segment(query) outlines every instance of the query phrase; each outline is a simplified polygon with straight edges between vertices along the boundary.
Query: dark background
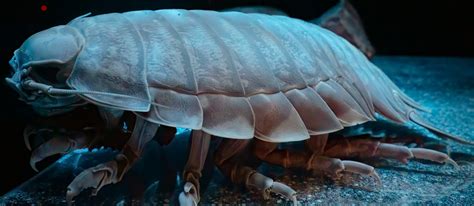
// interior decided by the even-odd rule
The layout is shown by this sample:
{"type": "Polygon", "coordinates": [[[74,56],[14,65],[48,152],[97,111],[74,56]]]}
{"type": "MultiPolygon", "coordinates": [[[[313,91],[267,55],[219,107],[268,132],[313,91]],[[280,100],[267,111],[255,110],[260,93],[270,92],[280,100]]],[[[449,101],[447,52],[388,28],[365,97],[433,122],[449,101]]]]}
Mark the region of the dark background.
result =
{"type": "MultiPolygon", "coordinates": [[[[378,55],[452,56],[469,57],[474,57],[474,11],[468,1],[383,1],[354,0],[350,1],[359,13],[363,21],[370,40],[376,49],[378,55]]],[[[60,1],[38,0],[2,1],[0,16],[1,21],[0,74],[2,78],[9,74],[8,60],[25,39],[36,32],[60,24],[64,24],[76,17],[89,12],[96,14],[144,9],[178,8],[195,9],[211,9],[218,10],[235,6],[256,5],[263,5],[272,6],[281,9],[293,17],[308,20],[318,17],[338,2],[333,0],[240,0],[134,0],[82,0],[78,1],[66,0],[60,1]],[[41,5],[47,5],[47,11],[41,11],[41,5]]],[[[0,196],[25,181],[35,174],[28,164],[30,153],[23,144],[22,131],[26,124],[34,115],[26,106],[16,99],[16,95],[2,84],[0,84],[1,97],[0,128],[0,175],[0,196]]]]}

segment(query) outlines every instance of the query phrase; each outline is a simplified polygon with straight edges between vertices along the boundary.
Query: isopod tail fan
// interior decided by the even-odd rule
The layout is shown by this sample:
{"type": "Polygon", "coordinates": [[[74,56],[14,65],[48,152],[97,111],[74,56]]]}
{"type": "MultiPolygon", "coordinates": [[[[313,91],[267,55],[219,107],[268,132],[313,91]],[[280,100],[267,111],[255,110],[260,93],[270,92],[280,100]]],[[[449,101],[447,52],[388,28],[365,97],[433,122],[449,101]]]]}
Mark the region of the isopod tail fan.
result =
{"type": "Polygon", "coordinates": [[[378,77],[375,80],[379,87],[373,87],[369,88],[373,96],[377,96],[374,100],[374,106],[377,112],[390,119],[391,120],[402,124],[410,121],[429,130],[441,138],[450,140],[467,145],[474,145],[474,141],[467,140],[439,129],[432,123],[419,115],[419,112],[432,112],[418,103],[407,95],[388,78],[380,69],[374,66],[370,68],[370,72],[378,77]]]}
{"type": "Polygon", "coordinates": [[[438,135],[439,137],[452,140],[460,143],[470,145],[474,145],[474,142],[472,141],[467,140],[457,136],[444,131],[438,128],[415,112],[411,112],[409,115],[410,120],[415,123],[425,128],[438,135]]]}

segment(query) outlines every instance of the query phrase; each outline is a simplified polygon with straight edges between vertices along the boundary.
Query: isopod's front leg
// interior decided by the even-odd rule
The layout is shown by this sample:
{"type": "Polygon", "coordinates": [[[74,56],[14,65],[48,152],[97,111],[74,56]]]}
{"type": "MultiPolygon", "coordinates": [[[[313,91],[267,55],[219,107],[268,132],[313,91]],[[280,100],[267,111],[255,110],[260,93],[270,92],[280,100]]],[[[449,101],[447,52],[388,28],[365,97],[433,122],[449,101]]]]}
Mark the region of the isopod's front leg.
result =
{"type": "MultiPolygon", "coordinates": [[[[284,184],[276,181],[260,173],[253,168],[245,165],[245,152],[251,140],[227,139],[223,139],[216,152],[214,161],[216,165],[223,174],[230,179],[232,183],[239,185],[244,185],[250,189],[256,189],[262,192],[264,199],[270,199],[270,193],[277,193],[291,200],[296,206],[297,202],[295,190],[284,184]]],[[[272,148],[266,148],[269,150],[273,150],[277,147],[272,148]]]]}
{"type": "Polygon", "coordinates": [[[200,185],[199,181],[201,176],[201,172],[204,166],[208,152],[211,140],[211,135],[202,131],[194,130],[192,133],[190,141],[191,141],[191,147],[189,153],[188,159],[183,173],[183,177],[185,181],[184,190],[179,196],[180,205],[197,205],[200,200],[200,185]]]}
{"type": "Polygon", "coordinates": [[[28,149],[32,149],[30,142],[32,138],[39,140],[48,139],[33,149],[30,160],[31,167],[37,172],[36,163],[46,158],[56,154],[65,154],[77,149],[88,148],[90,149],[99,146],[108,146],[114,148],[121,148],[126,141],[128,137],[119,140],[116,134],[121,132],[121,124],[127,124],[130,118],[121,120],[125,113],[120,110],[113,110],[99,107],[98,111],[100,115],[100,117],[96,114],[96,110],[82,110],[71,115],[55,119],[53,118],[49,122],[54,122],[55,127],[59,127],[61,129],[54,129],[46,127],[40,127],[28,126],[24,131],[24,137],[25,143],[28,149]],[[81,126],[70,125],[71,119],[85,118],[92,119],[93,124],[83,128],[77,128],[81,126]],[[112,136],[114,137],[109,141],[105,138],[112,136]]]}
{"type": "MultiPolygon", "coordinates": [[[[79,131],[62,131],[54,130],[40,129],[33,134],[38,138],[41,136],[48,136],[49,140],[48,140],[37,147],[32,151],[30,159],[30,165],[34,171],[39,171],[36,167],[36,163],[41,161],[46,158],[58,154],[65,154],[70,152],[76,149],[85,148],[89,147],[92,139],[101,134],[97,134],[97,129],[88,127],[83,129],[79,131]]],[[[29,136],[34,135],[28,133],[24,136],[29,136]]],[[[30,130],[30,127],[28,127],[24,130],[30,130]]]]}
{"type": "MultiPolygon", "coordinates": [[[[79,195],[82,190],[89,188],[93,188],[93,195],[95,195],[103,186],[119,182],[132,165],[139,157],[147,142],[153,139],[155,135],[159,125],[147,121],[141,118],[137,117],[133,131],[130,138],[119,154],[117,154],[114,160],[107,162],[85,170],[75,177],[68,187],[67,192],[66,199],[69,205],[75,196],[79,195]]],[[[129,134],[123,133],[120,135],[127,135],[129,134]]]]}

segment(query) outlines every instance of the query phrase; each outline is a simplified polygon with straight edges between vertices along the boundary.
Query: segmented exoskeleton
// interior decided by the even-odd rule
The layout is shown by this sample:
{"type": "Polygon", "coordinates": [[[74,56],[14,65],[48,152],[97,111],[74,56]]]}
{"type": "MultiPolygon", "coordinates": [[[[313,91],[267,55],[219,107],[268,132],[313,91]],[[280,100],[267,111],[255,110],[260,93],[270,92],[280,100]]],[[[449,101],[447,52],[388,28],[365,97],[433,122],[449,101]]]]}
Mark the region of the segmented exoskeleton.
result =
{"type": "MultiPolygon", "coordinates": [[[[77,96],[101,107],[117,110],[133,111],[138,117],[131,139],[115,160],[81,174],[70,184],[70,194],[74,196],[88,185],[100,189],[103,185],[118,182],[145,145],[156,132],[158,125],[188,128],[193,130],[190,158],[184,177],[187,182],[181,199],[182,203],[199,202],[199,178],[211,135],[231,139],[243,140],[255,137],[264,142],[274,143],[306,140],[312,136],[323,135],[351,126],[374,120],[376,112],[396,122],[413,121],[459,141],[464,141],[435,129],[417,115],[422,108],[405,94],[380,70],[359,51],[345,40],[331,32],[313,24],[283,16],[195,10],[159,10],[108,14],[78,18],[63,26],[54,27],[36,34],[29,38],[15,54],[11,64],[16,73],[8,82],[29,102],[36,106],[49,103],[54,99],[55,107],[68,107],[77,96]],[[47,67],[55,68],[57,72],[52,77],[42,71],[47,67]],[[54,84],[48,79],[55,79],[54,84]]],[[[291,190],[280,183],[264,181],[257,172],[245,169],[246,182],[261,189],[272,189],[277,192],[287,193],[291,190]]],[[[235,154],[232,145],[239,141],[231,141],[222,146],[219,165],[235,154]]],[[[357,164],[348,162],[345,166],[357,168],[357,164]]]]}

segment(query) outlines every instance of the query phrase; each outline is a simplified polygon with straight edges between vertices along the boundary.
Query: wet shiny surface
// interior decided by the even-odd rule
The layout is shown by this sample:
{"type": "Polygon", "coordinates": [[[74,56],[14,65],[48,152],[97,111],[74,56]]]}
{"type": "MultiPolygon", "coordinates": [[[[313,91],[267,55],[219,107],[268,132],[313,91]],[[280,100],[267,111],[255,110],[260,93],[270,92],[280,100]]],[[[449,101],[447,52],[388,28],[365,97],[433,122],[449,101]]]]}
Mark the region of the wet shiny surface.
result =
{"type": "MultiPolygon", "coordinates": [[[[264,165],[259,168],[263,173],[292,187],[298,192],[297,196],[299,201],[304,204],[338,203],[349,204],[366,204],[370,203],[383,204],[459,204],[466,205],[474,203],[474,153],[473,148],[442,140],[424,129],[414,125],[404,127],[382,121],[345,131],[349,133],[364,133],[368,131],[377,136],[388,136],[409,137],[422,135],[426,136],[425,140],[440,144],[448,144],[451,156],[462,167],[457,171],[452,167],[427,162],[413,161],[406,165],[391,161],[366,161],[375,167],[382,180],[382,186],[378,188],[372,179],[348,174],[338,181],[297,171],[283,170],[279,167],[264,165]]],[[[410,96],[433,111],[425,116],[442,129],[474,141],[474,59],[461,58],[419,57],[395,57],[381,56],[374,59],[375,64],[379,66],[410,96]]],[[[157,204],[174,203],[177,196],[179,187],[173,187],[176,181],[180,184],[179,176],[187,156],[187,132],[177,137],[170,145],[164,147],[153,141],[147,146],[144,156],[125,177],[122,182],[104,187],[95,197],[90,196],[90,190],[84,191],[76,200],[76,205],[133,203],[157,204]]],[[[100,150],[93,152],[76,152],[65,156],[30,180],[0,198],[0,203],[18,203],[65,204],[66,188],[70,181],[84,169],[112,159],[114,152],[110,150],[100,150]]],[[[218,171],[212,168],[212,164],[208,164],[202,183],[205,190],[202,195],[202,204],[220,203],[229,204],[291,204],[278,196],[264,202],[260,192],[246,190],[232,185],[224,179],[218,171]]]]}

